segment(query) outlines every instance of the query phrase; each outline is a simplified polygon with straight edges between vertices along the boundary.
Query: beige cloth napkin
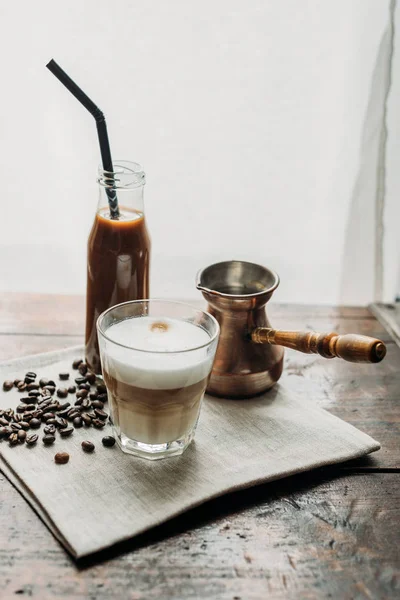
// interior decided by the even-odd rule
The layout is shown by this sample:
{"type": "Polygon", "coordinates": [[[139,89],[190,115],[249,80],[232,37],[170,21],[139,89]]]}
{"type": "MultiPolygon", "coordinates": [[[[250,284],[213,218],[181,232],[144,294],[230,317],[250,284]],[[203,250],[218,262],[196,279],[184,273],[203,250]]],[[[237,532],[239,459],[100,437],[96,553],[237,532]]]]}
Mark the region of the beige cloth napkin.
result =
{"type": "MultiPolygon", "coordinates": [[[[202,409],[195,440],[182,456],[153,462],[123,454],[118,447],[104,448],[100,439],[111,430],[78,429],[67,439],[57,438],[52,447],[45,447],[40,440],[35,447],[20,446],[10,447],[6,441],[0,442],[0,468],[32,506],[53,533],[75,558],[80,558],[134,536],[210,499],[223,494],[318,467],[355,458],[379,449],[379,443],[355,428],[313,405],[311,401],[299,400],[282,385],[278,385],[263,396],[249,400],[235,401],[206,397],[202,409]],[[71,458],[67,465],[54,464],[54,454],[66,450],[71,458]],[[80,447],[83,439],[91,439],[97,447],[93,454],[85,454],[80,447]]],[[[23,375],[30,370],[57,380],[59,371],[71,370],[72,359],[84,353],[81,347],[14,360],[0,365],[0,381],[23,375]]],[[[0,392],[0,408],[15,407],[18,402],[19,392],[0,392]]]]}

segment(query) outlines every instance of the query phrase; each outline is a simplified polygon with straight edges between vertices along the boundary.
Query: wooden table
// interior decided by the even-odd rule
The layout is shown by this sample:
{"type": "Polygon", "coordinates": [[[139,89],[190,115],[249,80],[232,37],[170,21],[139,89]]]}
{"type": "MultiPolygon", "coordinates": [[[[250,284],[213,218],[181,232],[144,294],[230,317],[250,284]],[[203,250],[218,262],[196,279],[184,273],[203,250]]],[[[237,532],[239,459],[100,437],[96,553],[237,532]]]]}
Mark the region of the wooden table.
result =
{"type": "MultiPolygon", "coordinates": [[[[24,500],[0,473],[0,598],[28,597],[38,599],[165,599],[214,598],[224,600],[251,600],[269,598],[385,599],[399,597],[399,529],[400,495],[399,460],[400,350],[368,309],[270,304],[269,314],[274,326],[362,333],[379,337],[388,344],[388,356],[380,365],[356,365],[287,351],[284,381],[311,403],[315,403],[363,430],[381,442],[383,448],[371,457],[293,477],[220,498],[190,512],[140,537],[79,566],[74,563],[24,500]]],[[[48,295],[4,294],[0,302],[0,359],[57,349],[81,343],[84,317],[84,301],[80,297],[48,295]]]]}

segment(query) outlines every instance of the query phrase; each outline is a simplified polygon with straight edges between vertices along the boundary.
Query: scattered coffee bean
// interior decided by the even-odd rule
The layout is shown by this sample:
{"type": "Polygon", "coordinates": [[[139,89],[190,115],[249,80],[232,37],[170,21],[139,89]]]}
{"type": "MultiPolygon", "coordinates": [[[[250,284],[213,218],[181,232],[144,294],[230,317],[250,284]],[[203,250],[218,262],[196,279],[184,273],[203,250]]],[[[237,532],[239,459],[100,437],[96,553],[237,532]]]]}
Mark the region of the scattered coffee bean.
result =
{"type": "Polygon", "coordinates": [[[34,404],[29,404],[27,405],[23,405],[21,406],[25,406],[25,412],[31,412],[36,411],[36,405],[34,404]]]}
{"type": "Polygon", "coordinates": [[[41,411],[42,409],[43,413],[53,412],[58,409],[58,404],[51,402],[51,403],[45,406],[41,405],[41,411]]]}
{"type": "Polygon", "coordinates": [[[64,464],[68,463],[70,456],[68,453],[64,452],[60,452],[55,455],[54,459],[57,464],[64,464]]]}
{"type": "Polygon", "coordinates": [[[22,430],[19,430],[17,434],[18,438],[18,440],[20,443],[24,443],[26,439],[27,435],[25,430],[21,429],[22,430]]]}
{"type": "Polygon", "coordinates": [[[88,371],[88,367],[87,367],[86,363],[82,362],[78,367],[78,370],[83,376],[86,375],[87,371],[88,371]]]}
{"type": "Polygon", "coordinates": [[[87,373],[86,374],[86,378],[88,383],[92,385],[95,383],[96,379],[96,375],[93,373],[89,372],[87,373]]]}
{"type": "Polygon", "coordinates": [[[98,408],[95,408],[94,411],[98,418],[105,421],[108,417],[108,414],[104,411],[98,408]]]}
{"type": "Polygon", "coordinates": [[[20,392],[25,391],[26,387],[26,383],[24,381],[20,381],[17,385],[17,387],[20,392]]]}
{"type": "Polygon", "coordinates": [[[84,398],[81,405],[83,409],[87,409],[91,408],[92,404],[89,398],[84,398]]]}
{"type": "Polygon", "coordinates": [[[42,440],[45,445],[49,445],[53,444],[55,440],[55,436],[51,434],[45,434],[42,439],[42,440]]]}
{"type": "Polygon", "coordinates": [[[17,377],[14,381],[14,386],[17,387],[18,385],[22,380],[18,378],[17,377]]]}
{"type": "Polygon", "coordinates": [[[53,401],[51,397],[44,397],[38,400],[38,405],[41,409],[47,406],[53,402],[51,401],[53,401]]]}
{"type": "Polygon", "coordinates": [[[69,372],[61,372],[63,373],[59,373],[59,379],[64,381],[69,379],[70,375],[69,372]]]}
{"type": "Polygon", "coordinates": [[[72,364],[72,368],[76,370],[77,370],[79,366],[83,361],[82,359],[75,359],[72,364]]]}
{"type": "Polygon", "coordinates": [[[55,388],[57,387],[55,381],[50,379],[48,383],[48,385],[55,388]]]}
{"type": "Polygon", "coordinates": [[[56,387],[49,384],[45,386],[44,389],[45,390],[52,395],[55,393],[56,387]]]}
{"type": "Polygon", "coordinates": [[[37,398],[42,395],[40,391],[35,389],[36,390],[33,390],[29,391],[28,396],[34,398],[36,397],[37,398]]]}
{"type": "Polygon", "coordinates": [[[8,408],[4,413],[4,415],[2,415],[10,421],[14,418],[14,414],[15,414],[13,409],[12,408],[8,408]]]}
{"type": "Polygon", "coordinates": [[[36,398],[28,396],[27,397],[23,397],[19,399],[21,403],[28,404],[33,404],[38,401],[36,399],[36,398]]]}
{"type": "Polygon", "coordinates": [[[106,386],[103,384],[97,384],[97,390],[99,394],[103,394],[107,392],[106,386]]]}
{"type": "Polygon", "coordinates": [[[25,411],[27,407],[28,406],[24,404],[20,404],[16,407],[16,411],[19,413],[21,413],[25,412],[25,411]]]}
{"type": "Polygon", "coordinates": [[[17,443],[18,445],[18,437],[17,433],[14,432],[9,435],[8,439],[10,446],[15,446],[17,443]]]}
{"type": "Polygon", "coordinates": [[[1,428],[1,437],[7,439],[8,439],[11,434],[14,433],[9,425],[5,427],[1,428]]]}
{"type": "Polygon", "coordinates": [[[41,378],[39,381],[39,386],[42,388],[48,385],[49,385],[49,379],[47,378],[41,378]]]}
{"type": "Polygon", "coordinates": [[[26,421],[20,421],[19,424],[20,424],[22,429],[27,430],[30,428],[30,423],[26,421]]]}
{"type": "Polygon", "coordinates": [[[47,424],[46,425],[44,428],[44,432],[45,434],[49,434],[53,435],[55,433],[56,429],[56,428],[55,424],[50,424],[52,425],[47,424]]]}
{"type": "Polygon", "coordinates": [[[86,426],[88,427],[91,426],[92,420],[90,416],[85,413],[84,412],[81,416],[81,418],[85,425],[86,426]]]}
{"type": "Polygon", "coordinates": [[[39,389],[39,385],[35,383],[28,383],[26,387],[26,389],[28,392],[33,390],[37,390],[39,389]]]}
{"type": "Polygon", "coordinates": [[[65,418],[57,416],[55,419],[55,424],[58,429],[62,429],[67,427],[68,426],[68,422],[65,418]]]}
{"type": "Polygon", "coordinates": [[[79,417],[81,416],[81,412],[77,409],[79,408],[77,406],[76,409],[68,415],[68,419],[71,421],[73,421],[74,418],[79,417]]]}
{"type": "Polygon", "coordinates": [[[56,426],[56,418],[50,418],[46,420],[46,425],[52,425],[56,426]]]}
{"type": "Polygon", "coordinates": [[[64,428],[59,430],[61,437],[67,437],[71,435],[73,433],[74,429],[74,428],[70,426],[71,427],[64,428]]]}
{"type": "Polygon", "coordinates": [[[102,444],[107,447],[111,447],[115,445],[116,441],[114,437],[112,436],[106,436],[102,438],[102,444]]]}
{"type": "Polygon", "coordinates": [[[68,417],[68,412],[69,414],[70,408],[68,407],[64,409],[62,409],[58,412],[58,416],[65,418],[68,417]]]}
{"type": "Polygon", "coordinates": [[[91,392],[89,395],[90,399],[92,400],[96,400],[98,397],[98,393],[96,392],[91,392]]]}
{"type": "Polygon", "coordinates": [[[83,423],[82,417],[78,416],[73,419],[73,425],[75,428],[79,428],[82,427],[83,423]]]}
{"type": "Polygon", "coordinates": [[[88,391],[89,392],[91,387],[89,383],[83,383],[78,386],[79,390],[82,390],[83,389],[88,391]]]}
{"type": "Polygon", "coordinates": [[[31,371],[25,374],[26,377],[30,377],[31,378],[36,379],[37,375],[35,372],[31,372],[31,371]]]}
{"type": "Polygon", "coordinates": [[[42,417],[42,421],[47,422],[48,420],[55,419],[55,413],[50,412],[46,412],[42,417]]]}
{"type": "Polygon", "coordinates": [[[41,421],[37,418],[32,418],[29,423],[30,427],[34,429],[36,429],[40,427],[41,423],[41,421]]]}
{"type": "Polygon", "coordinates": [[[83,441],[81,445],[84,451],[90,453],[94,451],[95,447],[93,443],[89,441],[83,441]]]}
{"type": "Polygon", "coordinates": [[[73,386],[73,385],[68,388],[68,393],[70,393],[71,394],[76,392],[76,386],[73,386]]]}
{"type": "Polygon", "coordinates": [[[3,427],[8,426],[9,421],[4,417],[0,417],[0,425],[3,427]]]}
{"type": "Polygon", "coordinates": [[[75,406],[79,406],[82,405],[83,401],[83,398],[77,398],[77,399],[74,403],[75,406]]]}
{"type": "Polygon", "coordinates": [[[97,399],[103,402],[106,402],[108,400],[108,396],[107,393],[100,393],[102,394],[98,394],[98,398],[97,399]]]}
{"type": "Polygon", "coordinates": [[[58,388],[57,391],[57,396],[60,398],[66,398],[68,395],[68,389],[66,388],[58,388]]]}
{"type": "Polygon", "coordinates": [[[92,425],[97,428],[99,429],[104,427],[106,423],[102,420],[98,418],[92,420],[92,425]]]}
{"type": "Polygon", "coordinates": [[[34,382],[35,380],[36,379],[28,376],[25,376],[24,380],[25,384],[35,383],[34,382]]]}
{"type": "Polygon", "coordinates": [[[20,424],[13,422],[15,423],[11,423],[11,429],[15,432],[17,432],[22,429],[20,424]]]}
{"type": "Polygon", "coordinates": [[[86,383],[86,377],[84,377],[80,376],[80,377],[75,378],[75,382],[78,386],[79,385],[83,383],[86,383]]]}
{"type": "Polygon", "coordinates": [[[33,445],[37,442],[38,438],[38,435],[33,433],[26,436],[26,443],[28,446],[32,446],[33,445]]]}
{"type": "MultiPolygon", "coordinates": [[[[71,407],[71,406],[70,402],[65,402],[61,404],[60,403],[59,410],[62,411],[70,407],[71,407]]],[[[59,412],[58,414],[60,414],[59,412]]]]}
{"type": "Polygon", "coordinates": [[[3,390],[5,391],[9,391],[13,388],[14,384],[14,382],[10,380],[5,380],[3,384],[3,390]]]}
{"type": "Polygon", "coordinates": [[[95,400],[92,402],[92,406],[95,410],[95,408],[99,409],[103,409],[104,407],[104,403],[99,400],[95,400]]]}
{"type": "Polygon", "coordinates": [[[76,397],[79,398],[86,398],[88,395],[88,390],[84,389],[79,389],[76,393],[76,397]]]}

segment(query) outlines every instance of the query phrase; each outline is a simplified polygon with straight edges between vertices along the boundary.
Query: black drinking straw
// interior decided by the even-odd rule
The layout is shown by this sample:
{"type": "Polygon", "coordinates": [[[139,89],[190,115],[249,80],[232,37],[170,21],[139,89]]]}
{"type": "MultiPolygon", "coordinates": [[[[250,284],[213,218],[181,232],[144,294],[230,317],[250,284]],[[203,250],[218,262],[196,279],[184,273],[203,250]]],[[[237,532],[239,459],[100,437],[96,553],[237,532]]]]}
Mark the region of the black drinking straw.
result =
{"type": "Polygon", "coordinates": [[[105,118],[103,113],[95,104],[69,76],[65,72],[52,58],[46,66],[59,80],[81,103],[92,115],[95,118],[100,146],[103,168],[107,172],[107,176],[111,183],[111,187],[106,186],[106,191],[112,219],[119,219],[119,209],[116,191],[114,187],[113,170],[113,166],[106,124],[105,118]]]}

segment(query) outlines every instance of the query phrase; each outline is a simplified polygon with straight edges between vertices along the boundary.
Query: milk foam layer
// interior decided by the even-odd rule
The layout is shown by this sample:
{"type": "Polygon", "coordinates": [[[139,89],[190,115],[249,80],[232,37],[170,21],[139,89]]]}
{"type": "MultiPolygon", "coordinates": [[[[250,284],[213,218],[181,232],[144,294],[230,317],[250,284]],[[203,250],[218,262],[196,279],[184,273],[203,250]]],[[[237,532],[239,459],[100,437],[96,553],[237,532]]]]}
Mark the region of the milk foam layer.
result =
{"type": "Polygon", "coordinates": [[[208,376],[213,358],[208,348],[192,349],[208,343],[210,339],[209,334],[202,328],[185,321],[167,318],[139,317],[124,320],[108,328],[106,334],[109,339],[126,346],[132,346],[136,349],[125,348],[115,345],[107,341],[103,361],[103,367],[114,378],[128,384],[149,389],[172,389],[185,387],[194,384],[208,376]]]}

